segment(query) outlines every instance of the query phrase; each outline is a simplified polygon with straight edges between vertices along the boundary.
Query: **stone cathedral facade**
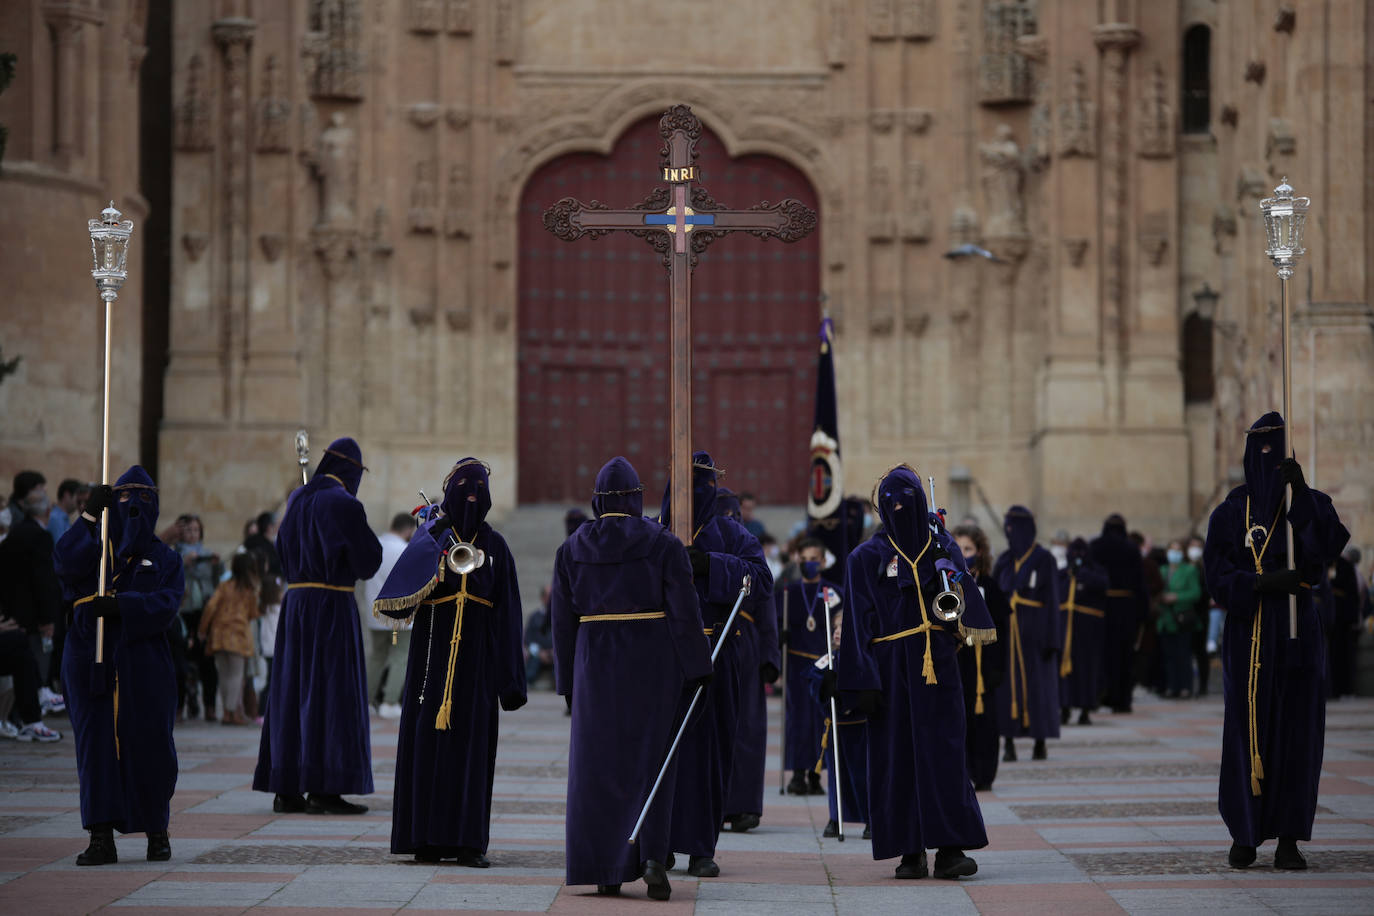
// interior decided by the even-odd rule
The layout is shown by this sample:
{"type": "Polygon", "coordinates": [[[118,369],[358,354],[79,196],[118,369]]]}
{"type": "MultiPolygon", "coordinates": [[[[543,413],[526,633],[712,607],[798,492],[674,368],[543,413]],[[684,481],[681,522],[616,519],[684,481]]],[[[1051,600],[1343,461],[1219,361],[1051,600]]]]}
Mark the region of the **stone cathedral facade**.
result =
{"type": "MultiPolygon", "coordinates": [[[[690,105],[731,157],[772,156],[800,172],[816,195],[821,225],[815,281],[835,322],[846,490],[865,494],[878,473],[903,460],[934,476],[955,518],[1025,502],[1040,514],[1042,537],[1061,527],[1092,534],[1110,510],[1161,538],[1199,527],[1238,475],[1245,425],[1280,402],[1278,283],[1266,259],[1258,203],[1286,176],[1314,201],[1305,257],[1293,282],[1295,442],[1311,482],[1331,492],[1362,545],[1374,543],[1374,115],[1374,12],[1361,0],[505,0],[188,0],[172,4],[168,310],[155,448],[164,507],[199,510],[225,541],[252,510],[276,501],[294,477],[293,432],[305,426],[319,447],[342,433],[358,436],[372,471],[361,492],[379,525],[464,453],[489,459],[498,509],[514,504],[520,478],[522,193],[531,176],[567,155],[609,152],[629,127],[679,101],[690,105]],[[968,244],[996,256],[949,256],[968,244]]],[[[52,66],[0,96],[11,139],[0,175],[0,204],[25,218],[0,224],[0,267],[10,277],[35,253],[70,249],[72,240],[47,224],[59,212],[79,230],[110,196],[138,220],[146,209],[134,169],[139,138],[104,102],[134,87],[146,2],[21,0],[0,13],[0,34],[52,66]]],[[[97,326],[68,335],[94,301],[75,261],[60,278],[23,275],[0,315],[0,347],[33,353],[0,388],[5,467],[98,449],[99,374],[90,350],[97,326]],[[29,321],[62,289],[39,334],[29,321]]],[[[120,341],[129,366],[142,355],[136,313],[120,341]]],[[[806,442],[798,443],[796,503],[803,499],[806,442]]],[[[133,436],[116,436],[120,459],[138,455],[133,436]]],[[[715,270],[729,241],[703,256],[701,271],[715,270]]],[[[812,334],[820,307],[798,313],[798,325],[812,334]]],[[[628,186],[617,207],[642,199],[649,187],[628,186]]],[[[125,293],[135,309],[142,276],[125,293]]]]}

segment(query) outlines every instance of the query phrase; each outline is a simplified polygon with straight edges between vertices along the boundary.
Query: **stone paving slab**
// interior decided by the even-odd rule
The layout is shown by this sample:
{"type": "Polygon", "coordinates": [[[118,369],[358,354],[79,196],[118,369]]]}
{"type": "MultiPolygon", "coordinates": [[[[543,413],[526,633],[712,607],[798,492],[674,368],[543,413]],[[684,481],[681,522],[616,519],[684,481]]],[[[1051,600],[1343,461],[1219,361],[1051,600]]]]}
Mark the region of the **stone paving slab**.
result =
{"type": "MultiPolygon", "coordinates": [[[[559,698],[537,692],[525,709],[502,717],[488,870],[418,863],[388,852],[396,723],[373,719],[374,777],[379,791],[361,800],[370,811],[354,818],[275,815],[268,795],[250,791],[258,743],[257,729],[184,722],[176,733],[182,772],[172,806],[173,861],[146,863],[142,835],[118,838],[120,864],[99,869],[78,868],[73,859],[83,845],[71,742],[38,746],[0,742],[0,913],[26,916],[102,912],[163,916],[259,913],[346,914],[473,912],[779,914],[1043,913],[1062,916],[1084,913],[1369,913],[1374,916],[1374,700],[1344,701],[1332,707],[1319,810],[1306,873],[1276,872],[1269,843],[1252,869],[1234,872],[1224,862],[1229,839],[1216,811],[1221,706],[1218,698],[1173,703],[1139,695],[1133,715],[1099,714],[1093,726],[1065,726],[1047,761],[1029,761],[1029,746],[1019,762],[1001,764],[994,790],[981,794],[989,848],[974,853],[980,872],[961,882],[896,882],[893,861],[876,862],[853,824],[844,843],[819,837],[827,817],[826,798],[777,795],[777,769],[769,770],[762,827],[745,834],[723,833],[716,855],[724,873],[715,881],[686,877],[684,856],[671,874],[675,894],[668,904],[648,903],[642,883],[626,885],[622,898],[599,898],[590,887],[562,887],[568,724],[559,698]]],[[[770,701],[770,764],[776,768],[779,702],[770,701]]]]}

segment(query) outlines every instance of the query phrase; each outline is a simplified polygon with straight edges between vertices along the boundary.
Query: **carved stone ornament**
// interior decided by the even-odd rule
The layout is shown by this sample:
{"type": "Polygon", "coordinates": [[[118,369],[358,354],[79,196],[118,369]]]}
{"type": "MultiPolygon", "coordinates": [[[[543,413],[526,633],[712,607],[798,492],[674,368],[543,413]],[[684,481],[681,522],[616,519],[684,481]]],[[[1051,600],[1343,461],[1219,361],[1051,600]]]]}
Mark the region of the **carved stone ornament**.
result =
{"type": "Polygon", "coordinates": [[[311,233],[316,255],[319,257],[325,278],[330,281],[342,279],[355,263],[355,233],[352,229],[323,226],[316,226],[311,233]]]}
{"type": "Polygon", "coordinates": [[[937,7],[936,0],[898,0],[898,27],[902,37],[908,40],[929,40],[936,36],[936,21],[937,7]]]}
{"type": "Polygon", "coordinates": [[[451,331],[460,331],[469,330],[472,326],[472,313],[470,307],[465,306],[446,309],[445,314],[446,322],[451,331]]]}
{"type": "Polygon", "coordinates": [[[128,44],[128,60],[131,78],[137,78],[139,68],[147,53],[148,49],[146,44],[147,0],[131,0],[125,26],[125,38],[128,44]]]}
{"type": "Polygon", "coordinates": [[[847,0],[829,0],[827,5],[828,17],[828,28],[826,46],[827,63],[831,68],[839,69],[844,67],[848,54],[848,35],[849,5],[847,0]]]}
{"type": "Polygon", "coordinates": [[[467,128],[471,122],[471,112],[469,108],[458,106],[450,106],[445,113],[445,121],[449,128],[456,131],[467,128]]]}
{"type": "Polygon", "coordinates": [[[1223,104],[1220,109],[1219,114],[1219,122],[1227,126],[1234,128],[1238,125],[1238,118],[1239,114],[1236,106],[1231,104],[1223,104]]]}
{"type": "Polygon", "coordinates": [[[209,238],[205,232],[192,231],[184,233],[182,237],[182,244],[188,259],[193,263],[198,262],[208,244],[209,238]]]}
{"type": "Polygon", "coordinates": [[[1167,88],[1162,65],[1156,61],[1140,103],[1138,122],[1139,155],[1144,158],[1168,158],[1174,155],[1175,144],[1173,110],[1168,100],[1167,88]]]}
{"type": "Polygon", "coordinates": [[[370,238],[370,247],[374,256],[384,258],[389,256],[395,251],[390,239],[389,215],[385,207],[379,206],[374,211],[371,227],[370,238]]]}
{"type": "Polygon", "coordinates": [[[1294,8],[1287,4],[1281,4],[1276,13],[1273,27],[1274,31],[1291,35],[1295,29],[1296,17],[1296,12],[1294,8]]]}
{"type": "Polygon", "coordinates": [[[930,199],[926,189],[926,176],[924,163],[913,161],[906,164],[904,174],[904,192],[903,209],[901,219],[901,234],[904,241],[911,242],[927,242],[932,235],[933,219],[930,199]]]}
{"type": "Polygon", "coordinates": [[[1250,166],[1242,166],[1237,177],[1237,195],[1240,200],[1247,197],[1256,198],[1263,198],[1269,190],[1269,180],[1267,175],[1260,169],[1250,166]]]}
{"type": "Polygon", "coordinates": [[[1091,158],[1096,155],[1096,105],[1089,97],[1086,77],[1081,63],[1075,62],[1070,69],[1066,98],[1059,105],[1059,155],[1064,158],[1076,156],[1091,158]]]}
{"type": "Polygon", "coordinates": [[[1262,86],[1266,77],[1267,69],[1266,64],[1260,60],[1251,60],[1246,63],[1244,71],[1244,80],[1262,86]]]}
{"type": "Polygon", "coordinates": [[[204,64],[200,54],[192,54],[187,66],[185,90],[181,103],[176,107],[174,114],[174,143],[177,151],[190,152],[210,151],[213,147],[210,100],[203,86],[204,74],[204,64]]]}
{"type": "Polygon", "coordinates": [[[1266,157],[1271,158],[1277,155],[1282,156],[1293,156],[1296,152],[1297,139],[1291,123],[1282,118],[1275,117],[1269,119],[1269,129],[1266,141],[1266,157]]]}
{"type": "Polygon", "coordinates": [[[1161,213],[1151,213],[1145,215],[1142,221],[1139,242],[1142,250],[1149,264],[1156,267],[1163,263],[1164,254],[1168,246],[1169,235],[1167,214],[1161,213]]]}
{"type": "Polygon", "coordinates": [[[519,35],[519,18],[516,0],[494,0],[495,6],[494,41],[497,64],[506,65],[514,64],[518,58],[519,35]]]}
{"type": "Polygon", "coordinates": [[[265,62],[261,96],[256,104],[254,121],[256,150],[260,153],[284,153],[290,150],[290,140],[288,131],[292,107],[291,102],[282,93],[280,68],[275,54],[269,54],[265,62]]]}
{"type": "Polygon", "coordinates": [[[408,118],[412,124],[422,128],[428,128],[434,125],[438,120],[441,110],[440,106],[433,102],[421,102],[412,104],[406,109],[408,118]]]}
{"type": "Polygon", "coordinates": [[[887,336],[892,334],[895,329],[895,308],[896,294],[889,291],[876,294],[871,304],[869,316],[869,332],[874,336],[887,336]]]}
{"type": "Polygon", "coordinates": [[[426,329],[431,327],[435,324],[437,310],[435,306],[431,305],[411,308],[408,313],[412,326],[418,329],[426,329]]]}
{"type": "Polygon", "coordinates": [[[890,40],[896,37],[897,31],[897,25],[895,0],[868,0],[868,32],[871,39],[876,40],[890,40]]]}
{"type": "Polygon", "coordinates": [[[280,257],[285,245],[285,236],[280,233],[261,233],[259,237],[259,245],[265,259],[270,263],[275,263],[280,257]]]}
{"type": "Polygon", "coordinates": [[[1068,237],[1063,240],[1064,247],[1070,266],[1077,268],[1081,267],[1084,261],[1085,255],[1090,243],[1088,238],[1081,237],[1068,237]]]}
{"type": "Polygon", "coordinates": [[[1003,124],[998,126],[995,139],[979,144],[979,153],[983,168],[981,178],[988,213],[985,232],[987,237],[1002,239],[1023,237],[1027,234],[1023,193],[1024,169],[1019,148],[1015,142],[1013,132],[1009,125],[1003,124]]]}
{"type": "Polygon", "coordinates": [[[869,117],[870,125],[875,133],[882,134],[886,134],[890,133],[896,121],[896,112],[889,110],[875,110],[870,113],[869,117]]]}
{"type": "Polygon", "coordinates": [[[1020,0],[984,0],[983,52],[979,61],[979,101],[984,105],[1023,104],[1032,101],[1033,88],[1030,61],[1015,50],[1019,36],[1036,33],[1035,10],[1031,3],[1020,0]]]}
{"type": "Polygon", "coordinates": [[[445,0],[445,28],[449,35],[467,35],[473,33],[473,0],[445,0]]]}
{"type": "Polygon", "coordinates": [[[331,116],[329,125],[322,131],[313,151],[305,159],[319,185],[320,206],[316,226],[341,227],[352,226],[356,220],[356,202],[358,182],[357,132],[348,124],[343,114],[338,111],[331,116]]]}
{"type": "Polygon", "coordinates": [[[423,34],[436,34],[443,28],[444,6],[443,0],[407,0],[407,21],[409,30],[414,33],[423,34]]]}
{"type": "Polygon", "coordinates": [[[923,135],[929,130],[933,120],[933,112],[928,108],[912,108],[906,110],[903,115],[903,122],[906,130],[910,133],[916,135],[923,135]]]}
{"type": "Polygon", "coordinates": [[[871,167],[869,179],[868,222],[868,238],[873,241],[891,241],[895,234],[894,216],[891,211],[892,203],[892,190],[890,173],[886,165],[876,164],[871,167]]]}
{"type": "Polygon", "coordinates": [[[361,0],[311,0],[309,17],[310,39],[310,55],[313,59],[312,98],[358,101],[363,97],[364,64],[362,35],[361,0]]]}
{"type": "Polygon", "coordinates": [[[915,302],[909,303],[903,317],[904,328],[910,334],[918,338],[923,336],[929,327],[931,319],[930,313],[920,309],[915,302]]]}
{"type": "Polygon", "coordinates": [[[444,234],[450,238],[470,238],[471,215],[470,210],[471,183],[467,166],[455,164],[450,167],[445,200],[444,221],[444,234]]]}
{"type": "Polygon", "coordinates": [[[432,160],[422,160],[416,163],[413,181],[410,194],[410,203],[407,213],[408,224],[411,232],[422,233],[433,233],[436,229],[437,208],[436,163],[432,160]]]}

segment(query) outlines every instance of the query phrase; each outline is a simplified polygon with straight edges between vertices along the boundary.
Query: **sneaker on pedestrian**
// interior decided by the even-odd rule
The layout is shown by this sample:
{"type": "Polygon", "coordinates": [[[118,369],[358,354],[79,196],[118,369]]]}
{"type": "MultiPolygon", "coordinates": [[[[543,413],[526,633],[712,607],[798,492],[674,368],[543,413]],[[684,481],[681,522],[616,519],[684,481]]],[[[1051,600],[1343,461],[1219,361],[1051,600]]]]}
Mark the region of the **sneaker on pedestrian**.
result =
{"type": "Polygon", "coordinates": [[[402,708],[400,704],[392,703],[381,703],[379,707],[378,713],[381,718],[389,720],[400,719],[402,712],[402,708]]]}
{"type": "Polygon", "coordinates": [[[39,688],[39,701],[43,714],[54,714],[64,712],[66,708],[64,697],[56,693],[49,688],[45,686],[39,688]]]}
{"type": "Polygon", "coordinates": [[[54,742],[61,739],[61,734],[45,725],[40,721],[23,726],[16,735],[17,740],[22,741],[54,742]]]}
{"type": "Polygon", "coordinates": [[[19,734],[19,728],[12,722],[7,719],[0,719],[0,738],[16,739],[19,734]]]}

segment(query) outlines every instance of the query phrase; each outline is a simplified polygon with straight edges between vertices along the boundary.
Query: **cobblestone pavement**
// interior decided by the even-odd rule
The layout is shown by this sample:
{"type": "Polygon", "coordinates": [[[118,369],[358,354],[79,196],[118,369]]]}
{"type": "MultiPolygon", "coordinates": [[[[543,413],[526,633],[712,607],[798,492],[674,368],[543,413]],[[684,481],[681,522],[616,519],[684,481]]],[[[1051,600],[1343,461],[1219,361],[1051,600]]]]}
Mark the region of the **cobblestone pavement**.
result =
{"type": "MultiPolygon", "coordinates": [[[[108,911],[119,914],[366,913],[465,911],[746,914],[1015,913],[1374,913],[1374,700],[1347,700],[1330,705],[1323,780],[1308,873],[1275,872],[1269,865],[1273,845],[1262,848],[1255,868],[1233,872],[1224,861],[1229,839],[1215,809],[1221,718],[1220,699],[1170,703],[1141,696],[1132,715],[1100,714],[1092,726],[1067,725],[1045,761],[1031,761],[1027,741],[1017,763],[1003,764],[993,791],[981,796],[991,846],[976,853],[979,874],[959,882],[893,880],[894,861],[873,862],[867,843],[851,835],[844,844],[819,836],[826,819],[825,798],[780,797],[772,770],[762,826],[747,834],[723,833],[718,851],[721,878],[697,881],[676,870],[671,903],[650,903],[641,884],[627,885],[622,899],[600,898],[588,887],[562,886],[567,730],[561,699],[541,692],[520,712],[503,716],[488,871],[419,864],[388,854],[395,724],[373,719],[376,791],[363,817],[273,815],[270,796],[250,792],[258,729],[188,722],[176,731],[181,770],[171,824],[173,860],[147,863],[141,834],[119,839],[119,865],[78,869],[73,858],[87,843],[79,822],[72,737],[53,745],[0,743],[0,913],[27,916],[108,911]]],[[[776,760],[778,703],[770,700],[772,760],[776,760]]]]}

